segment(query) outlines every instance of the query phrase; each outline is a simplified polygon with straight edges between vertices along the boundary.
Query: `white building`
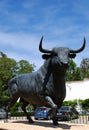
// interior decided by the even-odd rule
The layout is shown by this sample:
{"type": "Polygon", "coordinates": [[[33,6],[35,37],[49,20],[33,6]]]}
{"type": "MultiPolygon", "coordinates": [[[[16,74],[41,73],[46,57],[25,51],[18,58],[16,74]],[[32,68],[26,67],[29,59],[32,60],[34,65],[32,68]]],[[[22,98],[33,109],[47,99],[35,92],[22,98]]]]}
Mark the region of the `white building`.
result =
{"type": "Polygon", "coordinates": [[[66,82],[66,96],[65,100],[69,100],[80,99],[85,99],[89,98],[89,79],[85,79],[82,81],[76,81],[70,82],[66,82]]]}

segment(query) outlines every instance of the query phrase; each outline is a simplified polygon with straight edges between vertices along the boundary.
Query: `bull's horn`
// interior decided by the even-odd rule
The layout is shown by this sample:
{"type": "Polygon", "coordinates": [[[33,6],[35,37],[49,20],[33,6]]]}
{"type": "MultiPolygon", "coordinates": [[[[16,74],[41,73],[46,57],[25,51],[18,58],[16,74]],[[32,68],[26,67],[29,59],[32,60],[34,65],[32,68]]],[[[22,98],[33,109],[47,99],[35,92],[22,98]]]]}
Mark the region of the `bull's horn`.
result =
{"type": "Polygon", "coordinates": [[[40,41],[39,48],[40,52],[45,53],[51,53],[52,51],[44,49],[42,47],[43,36],[42,36],[40,41]]]}
{"type": "Polygon", "coordinates": [[[86,40],[84,36],[84,41],[82,47],[80,49],[76,50],[70,50],[70,53],[78,53],[84,50],[86,42],[86,40]]]}

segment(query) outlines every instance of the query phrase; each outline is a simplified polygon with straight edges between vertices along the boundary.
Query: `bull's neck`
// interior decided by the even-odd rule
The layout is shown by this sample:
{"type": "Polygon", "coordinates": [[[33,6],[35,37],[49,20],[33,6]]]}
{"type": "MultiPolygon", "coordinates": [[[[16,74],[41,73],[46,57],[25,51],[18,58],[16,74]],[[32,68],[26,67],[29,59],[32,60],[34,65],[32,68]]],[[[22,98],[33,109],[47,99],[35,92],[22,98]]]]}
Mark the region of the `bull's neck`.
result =
{"type": "Polygon", "coordinates": [[[60,68],[57,70],[52,70],[52,75],[53,73],[54,78],[59,78],[59,76],[61,80],[61,78],[64,79],[65,78],[66,70],[64,68],[60,68]],[[56,75],[56,76],[55,77],[55,75],[56,75]]]}
{"type": "Polygon", "coordinates": [[[41,66],[41,71],[44,76],[44,77],[48,74],[46,73],[50,73],[52,74],[49,74],[53,76],[53,80],[54,79],[57,81],[64,81],[65,79],[66,69],[61,67],[57,69],[52,68],[52,66],[50,64],[50,59],[45,62],[44,63],[42,67],[41,66]]]}
{"type": "MultiPolygon", "coordinates": [[[[66,70],[63,68],[64,69],[60,68],[58,70],[54,70],[53,68],[50,69],[50,73],[48,74],[48,70],[49,72],[48,67],[48,66],[50,62],[50,59],[48,62],[48,60],[44,63],[45,64],[41,66],[43,67],[41,67],[39,72],[43,86],[43,91],[42,89],[43,93],[47,92],[45,93],[49,95],[49,91],[50,92],[52,97],[54,97],[55,101],[58,101],[59,102],[61,98],[63,100],[65,97],[66,93],[65,80],[65,76],[66,70]],[[46,76],[48,75],[48,77],[46,76]]],[[[50,67],[52,67],[51,65],[50,67]]]]}
{"type": "Polygon", "coordinates": [[[42,74],[45,76],[49,70],[50,68],[50,59],[46,61],[45,61],[43,65],[42,65],[40,69],[41,69],[42,74]]]}
{"type": "Polygon", "coordinates": [[[64,82],[65,82],[65,75],[66,71],[60,68],[60,70],[59,68],[56,72],[55,70],[53,71],[52,72],[54,83],[58,84],[64,82]]]}

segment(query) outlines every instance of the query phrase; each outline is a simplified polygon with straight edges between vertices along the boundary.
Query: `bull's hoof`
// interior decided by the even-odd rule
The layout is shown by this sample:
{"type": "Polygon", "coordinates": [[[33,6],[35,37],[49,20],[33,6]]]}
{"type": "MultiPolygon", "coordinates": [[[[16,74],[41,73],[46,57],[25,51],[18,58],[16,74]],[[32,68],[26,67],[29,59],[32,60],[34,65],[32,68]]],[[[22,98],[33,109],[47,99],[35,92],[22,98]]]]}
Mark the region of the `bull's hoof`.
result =
{"type": "Polygon", "coordinates": [[[60,124],[57,122],[53,122],[53,125],[58,126],[60,124]]]}
{"type": "Polygon", "coordinates": [[[53,125],[55,125],[55,126],[59,125],[58,120],[55,116],[53,119],[53,125]]]}
{"type": "Polygon", "coordinates": [[[31,124],[35,122],[30,118],[29,120],[29,124],[30,122],[31,124]]]}

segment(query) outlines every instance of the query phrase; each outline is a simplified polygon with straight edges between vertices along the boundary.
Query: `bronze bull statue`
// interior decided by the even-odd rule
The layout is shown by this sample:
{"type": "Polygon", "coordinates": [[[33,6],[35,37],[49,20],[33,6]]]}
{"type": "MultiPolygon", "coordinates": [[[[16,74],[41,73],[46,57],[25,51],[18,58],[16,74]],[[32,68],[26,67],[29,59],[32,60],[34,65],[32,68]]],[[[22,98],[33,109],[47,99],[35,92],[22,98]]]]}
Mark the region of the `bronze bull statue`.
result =
{"type": "Polygon", "coordinates": [[[33,105],[40,106],[46,106],[51,108],[52,110],[51,116],[52,116],[53,123],[54,125],[58,125],[58,121],[56,117],[57,109],[60,108],[66,95],[65,77],[66,71],[69,66],[69,59],[71,58],[75,58],[76,54],[79,53],[84,50],[85,46],[85,37],[83,44],[81,48],[77,50],[72,50],[68,48],[60,47],[56,47],[51,50],[43,49],[42,44],[43,37],[42,36],[39,46],[39,51],[43,53],[42,58],[46,60],[45,61],[38,71],[30,73],[25,74],[21,74],[16,76],[11,79],[5,87],[8,88],[8,92],[10,97],[10,101],[8,106],[7,108],[7,112],[9,111],[16,102],[20,96],[22,102],[24,103],[22,107],[27,116],[27,117],[32,124],[33,121],[26,111],[25,107],[29,103],[33,105]]]}

